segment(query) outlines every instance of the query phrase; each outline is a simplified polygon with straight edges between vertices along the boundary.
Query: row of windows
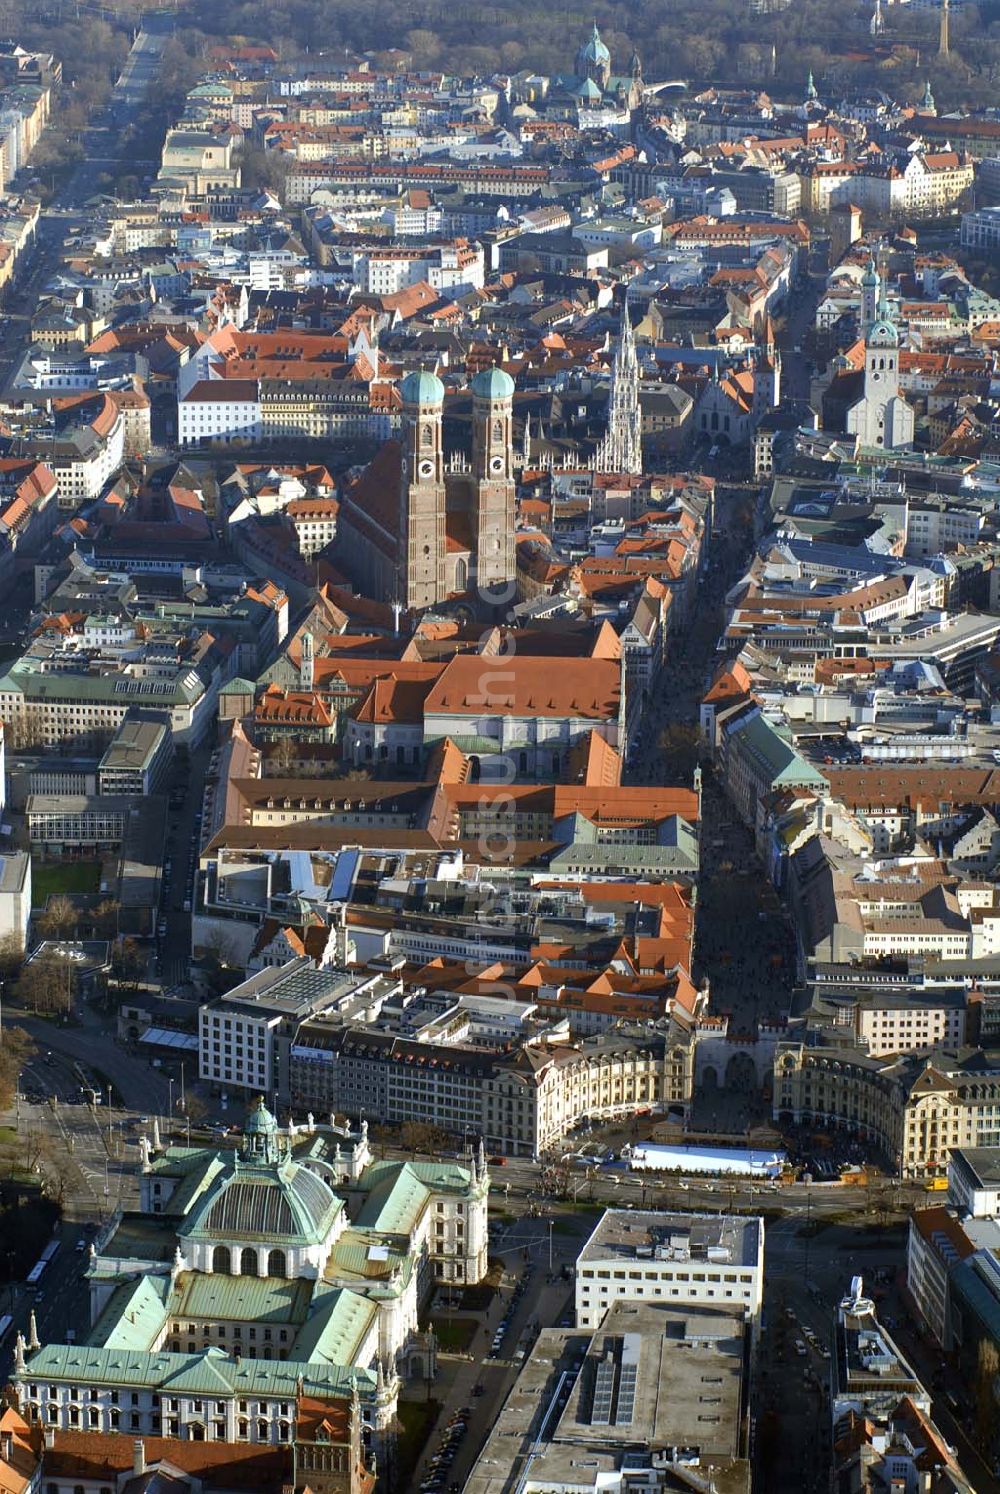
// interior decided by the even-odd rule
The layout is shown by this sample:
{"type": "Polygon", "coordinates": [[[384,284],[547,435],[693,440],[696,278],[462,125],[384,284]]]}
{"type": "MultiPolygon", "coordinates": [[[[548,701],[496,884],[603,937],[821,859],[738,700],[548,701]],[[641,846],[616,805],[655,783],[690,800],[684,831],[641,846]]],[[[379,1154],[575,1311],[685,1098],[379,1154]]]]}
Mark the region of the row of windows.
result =
{"type": "Polygon", "coordinates": [[[616,1270],[584,1268],[579,1272],[582,1279],[613,1280],[668,1280],[701,1282],[705,1281],[718,1283],[723,1280],[738,1281],[742,1284],[752,1284],[753,1278],[752,1273],[742,1273],[737,1276],[729,1273],[724,1276],[720,1273],[665,1271],[653,1268],[645,1270],[616,1270]]]}
{"type": "MultiPolygon", "coordinates": [[[[233,1271],[235,1251],[224,1245],[214,1247],[212,1259],[212,1270],[217,1274],[237,1274],[245,1276],[256,1276],[260,1274],[259,1265],[262,1259],[266,1267],[265,1275],[282,1278],[287,1276],[286,1252],[278,1248],[265,1252],[254,1247],[244,1247],[239,1253],[239,1272],[233,1271]]],[[[252,1340],[256,1334],[252,1328],[248,1334],[252,1340]]],[[[270,1338],[270,1330],[266,1330],[264,1338],[270,1338]]],[[[194,1332],[193,1327],[189,1327],[189,1332],[194,1332]]]]}

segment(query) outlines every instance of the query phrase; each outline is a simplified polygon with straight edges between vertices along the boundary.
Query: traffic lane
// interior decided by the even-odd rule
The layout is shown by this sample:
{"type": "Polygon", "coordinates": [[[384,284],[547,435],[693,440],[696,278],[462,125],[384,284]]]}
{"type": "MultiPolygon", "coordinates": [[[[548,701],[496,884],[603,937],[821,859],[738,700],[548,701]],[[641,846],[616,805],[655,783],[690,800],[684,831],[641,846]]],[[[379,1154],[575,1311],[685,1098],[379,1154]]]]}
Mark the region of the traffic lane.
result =
{"type": "Polygon", "coordinates": [[[95,1033],[90,1030],[57,1027],[25,1017],[18,1020],[31,1037],[40,1042],[47,1040],[52,1049],[80,1062],[112,1083],[129,1110],[164,1112],[168,1086],[151,1064],[126,1052],[105,1032],[95,1033]]]}

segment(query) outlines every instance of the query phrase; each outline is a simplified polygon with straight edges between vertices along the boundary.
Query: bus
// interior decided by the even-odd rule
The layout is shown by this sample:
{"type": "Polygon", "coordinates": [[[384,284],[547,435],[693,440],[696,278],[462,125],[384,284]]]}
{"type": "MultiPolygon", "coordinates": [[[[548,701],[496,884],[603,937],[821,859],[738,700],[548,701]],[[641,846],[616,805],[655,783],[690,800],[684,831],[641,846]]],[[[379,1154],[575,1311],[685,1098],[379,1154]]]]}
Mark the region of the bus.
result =
{"type": "Polygon", "coordinates": [[[49,1264],[61,1248],[59,1240],[53,1240],[46,1247],[41,1256],[26,1277],[26,1284],[33,1287],[39,1283],[49,1264]]]}

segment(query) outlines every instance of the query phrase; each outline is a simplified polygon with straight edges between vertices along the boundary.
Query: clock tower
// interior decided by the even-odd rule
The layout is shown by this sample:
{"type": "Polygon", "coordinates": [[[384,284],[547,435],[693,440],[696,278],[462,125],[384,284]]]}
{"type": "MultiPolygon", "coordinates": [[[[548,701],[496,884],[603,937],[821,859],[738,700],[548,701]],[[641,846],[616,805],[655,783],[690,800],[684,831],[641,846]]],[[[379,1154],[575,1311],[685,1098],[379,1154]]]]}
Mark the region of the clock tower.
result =
{"type": "Polygon", "coordinates": [[[513,464],[512,404],[515,385],[510,376],[496,367],[480,372],[472,382],[473,406],[472,478],[473,482],[473,529],[477,586],[481,593],[515,579],[515,537],[516,510],[513,464]]]}
{"type": "Polygon", "coordinates": [[[400,496],[401,507],[398,599],[410,610],[421,610],[438,604],[446,594],[445,484],[443,467],[442,426],[443,387],[436,375],[423,371],[409,374],[400,387],[402,402],[402,450],[400,496]]]}

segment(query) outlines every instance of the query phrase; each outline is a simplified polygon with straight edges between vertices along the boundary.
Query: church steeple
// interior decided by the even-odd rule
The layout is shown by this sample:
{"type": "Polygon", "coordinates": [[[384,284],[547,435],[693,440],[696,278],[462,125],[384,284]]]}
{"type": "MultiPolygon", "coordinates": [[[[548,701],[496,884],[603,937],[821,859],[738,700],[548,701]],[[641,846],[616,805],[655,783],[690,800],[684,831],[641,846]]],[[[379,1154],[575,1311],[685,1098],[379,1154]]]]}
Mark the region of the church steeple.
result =
{"type": "Polygon", "coordinates": [[[627,303],[624,299],[622,307],[619,342],[612,370],[608,415],[607,433],[597,452],[597,470],[601,472],[640,475],[642,470],[639,388],[639,369],[627,303]]]}
{"type": "Polygon", "coordinates": [[[516,556],[514,538],[516,523],[516,487],[514,478],[512,401],[515,390],[514,381],[500,367],[481,371],[472,382],[473,410],[472,472],[473,484],[472,515],[476,557],[476,579],[480,591],[512,582],[516,575],[516,556]]]}
{"type": "Polygon", "coordinates": [[[815,86],[813,74],[811,70],[808,71],[805,96],[807,102],[815,102],[818,98],[818,94],[815,86]]]}
{"type": "Polygon", "coordinates": [[[932,93],[929,79],[926,80],[925,89],[921,103],[921,112],[927,114],[936,114],[936,103],[932,93]]]}
{"type": "Polygon", "coordinates": [[[861,332],[864,337],[879,318],[882,298],[882,282],[874,254],[871,254],[861,281],[861,332]]]}
{"type": "Polygon", "coordinates": [[[401,547],[400,597],[410,609],[419,610],[438,604],[446,594],[445,485],[444,481],[442,427],[443,386],[434,374],[423,371],[409,374],[399,387],[402,402],[400,523],[401,547]]]}

